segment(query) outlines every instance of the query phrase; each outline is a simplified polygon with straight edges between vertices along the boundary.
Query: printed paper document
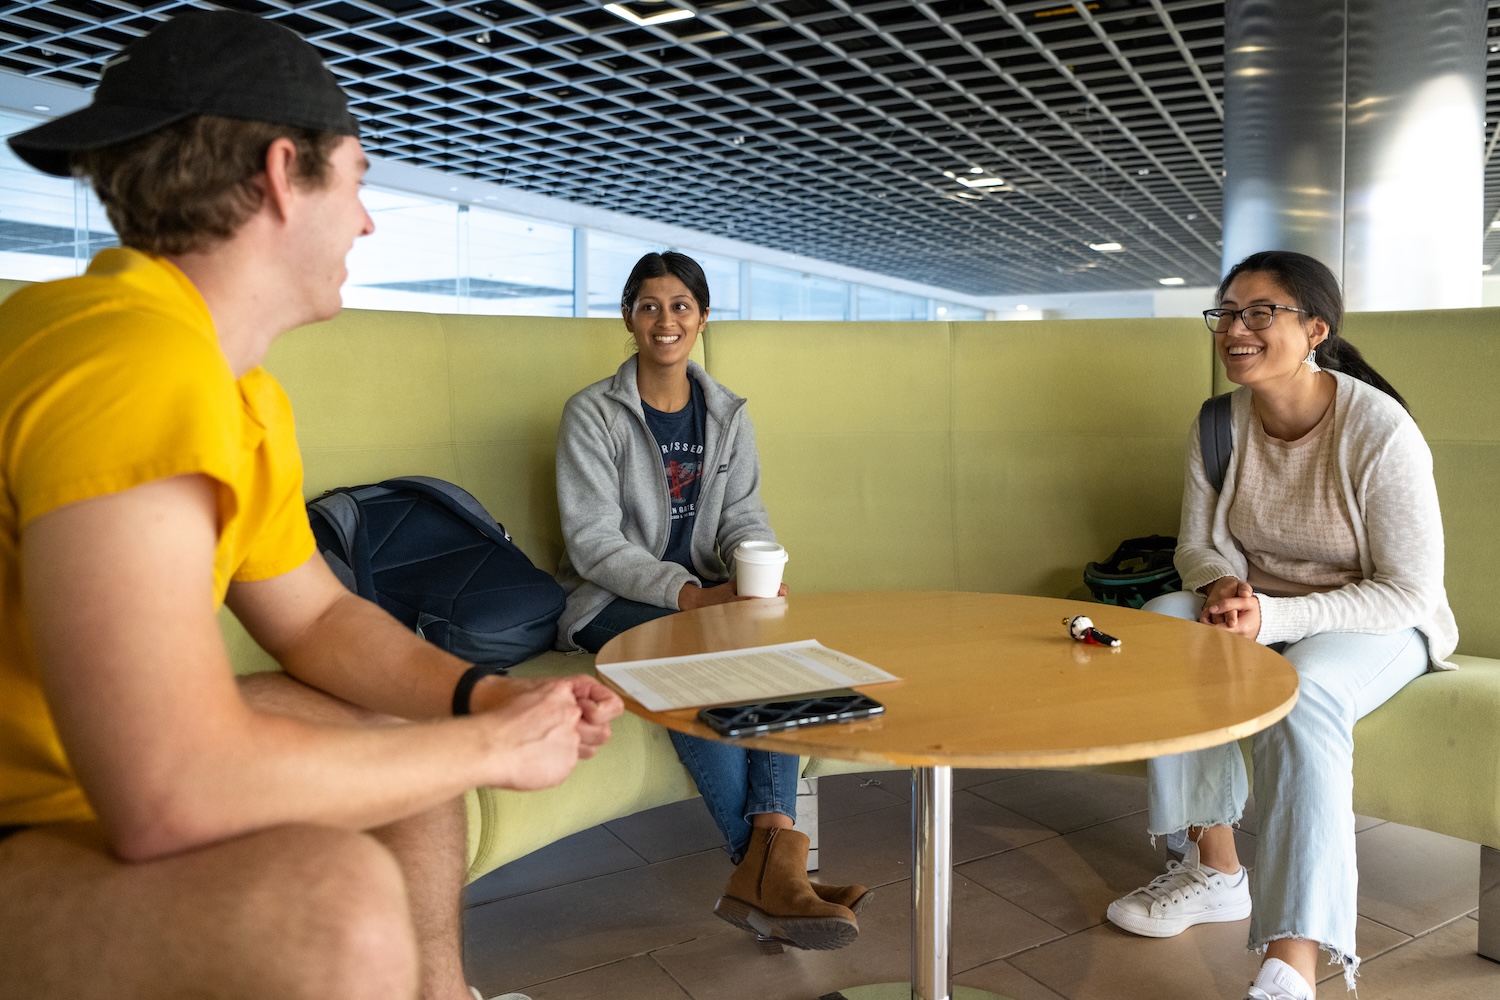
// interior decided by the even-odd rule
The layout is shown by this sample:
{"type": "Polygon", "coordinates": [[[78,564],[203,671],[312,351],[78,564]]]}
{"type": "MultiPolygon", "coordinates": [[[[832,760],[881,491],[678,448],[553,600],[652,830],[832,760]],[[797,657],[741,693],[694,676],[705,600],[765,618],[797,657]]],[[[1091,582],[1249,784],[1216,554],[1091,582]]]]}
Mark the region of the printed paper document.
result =
{"type": "Polygon", "coordinates": [[[900,680],[894,675],[848,655],[823,646],[814,639],[796,642],[694,655],[641,660],[597,666],[597,670],[649,710],[657,711],[727,703],[765,701],[830,689],[900,680]]]}

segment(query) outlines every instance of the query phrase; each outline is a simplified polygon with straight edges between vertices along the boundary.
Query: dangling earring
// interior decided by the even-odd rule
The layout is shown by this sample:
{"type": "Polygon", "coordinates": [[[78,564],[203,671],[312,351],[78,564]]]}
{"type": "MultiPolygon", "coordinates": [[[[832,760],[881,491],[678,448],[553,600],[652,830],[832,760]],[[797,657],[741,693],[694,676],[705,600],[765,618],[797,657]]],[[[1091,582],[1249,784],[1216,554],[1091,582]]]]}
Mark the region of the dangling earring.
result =
{"type": "Polygon", "coordinates": [[[1315,355],[1315,348],[1310,348],[1309,353],[1302,363],[1314,374],[1323,371],[1322,367],[1317,363],[1315,355]]]}

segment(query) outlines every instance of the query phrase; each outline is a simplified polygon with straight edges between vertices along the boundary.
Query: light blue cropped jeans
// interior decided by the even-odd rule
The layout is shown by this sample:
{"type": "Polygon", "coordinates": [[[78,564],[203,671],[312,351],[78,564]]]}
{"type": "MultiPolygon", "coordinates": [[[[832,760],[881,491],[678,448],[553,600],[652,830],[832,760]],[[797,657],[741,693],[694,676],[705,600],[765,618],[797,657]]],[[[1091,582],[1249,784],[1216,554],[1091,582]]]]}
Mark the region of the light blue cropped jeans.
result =
{"type": "MultiPolygon", "coordinates": [[[[1344,970],[1347,985],[1352,989],[1360,958],[1356,957],[1357,879],[1352,784],[1352,730],[1357,720],[1377,708],[1428,667],[1426,641],[1415,628],[1388,634],[1325,632],[1286,645],[1281,651],[1297,670],[1300,698],[1287,717],[1251,738],[1258,823],[1253,906],[1248,946],[1262,953],[1268,942],[1288,937],[1317,941],[1344,970]]],[[[1193,752],[1156,758],[1148,762],[1149,832],[1153,837],[1173,834],[1192,826],[1233,825],[1240,820],[1249,790],[1243,757],[1236,742],[1193,752]]],[[[1145,610],[1196,621],[1205,599],[1195,593],[1177,592],[1148,601],[1145,610]]]]}
{"type": "MultiPolygon", "coordinates": [[[[743,748],[735,744],[704,739],[672,731],[668,732],[679,757],[691,775],[715,823],[725,839],[725,849],[736,864],[743,858],[752,835],[752,816],[764,813],[780,813],[795,820],[800,761],[797,756],[743,748]]],[[[674,610],[616,598],[574,635],[574,641],[585,650],[595,653],[611,638],[635,626],[676,612],[674,610]]]]}

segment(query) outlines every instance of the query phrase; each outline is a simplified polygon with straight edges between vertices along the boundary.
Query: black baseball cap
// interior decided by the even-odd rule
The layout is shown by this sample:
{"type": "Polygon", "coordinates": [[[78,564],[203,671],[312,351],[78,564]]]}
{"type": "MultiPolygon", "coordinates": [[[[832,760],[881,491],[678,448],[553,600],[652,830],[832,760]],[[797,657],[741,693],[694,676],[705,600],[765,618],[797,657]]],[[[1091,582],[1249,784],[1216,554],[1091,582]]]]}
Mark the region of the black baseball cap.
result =
{"type": "Polygon", "coordinates": [[[227,11],[192,11],[168,20],[125,48],[107,62],[90,106],[9,138],[9,145],[23,161],[50,175],[69,176],[69,155],[133,139],[192,116],[206,114],[356,136],[359,126],[347,109],[347,98],[313,46],[289,29],[246,13],[227,11]]]}

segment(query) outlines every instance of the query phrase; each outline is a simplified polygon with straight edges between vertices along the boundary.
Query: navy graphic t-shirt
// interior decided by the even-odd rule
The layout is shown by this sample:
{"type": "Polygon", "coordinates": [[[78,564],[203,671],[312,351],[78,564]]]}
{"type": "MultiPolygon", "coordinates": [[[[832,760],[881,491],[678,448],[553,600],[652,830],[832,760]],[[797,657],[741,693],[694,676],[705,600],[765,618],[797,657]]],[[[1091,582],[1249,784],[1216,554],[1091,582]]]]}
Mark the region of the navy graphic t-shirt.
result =
{"type": "Polygon", "coordinates": [[[691,561],[691,538],[703,471],[706,407],[702,386],[696,379],[689,377],[691,393],[689,404],[676,412],[661,412],[642,402],[642,407],[647,424],[660,449],[667,480],[671,509],[670,537],[663,559],[681,565],[696,576],[698,572],[691,561]]]}

